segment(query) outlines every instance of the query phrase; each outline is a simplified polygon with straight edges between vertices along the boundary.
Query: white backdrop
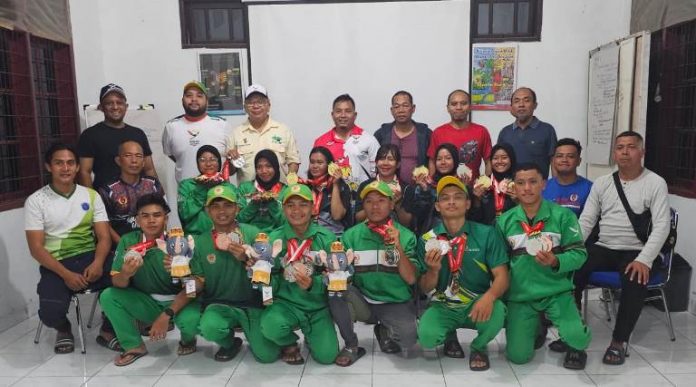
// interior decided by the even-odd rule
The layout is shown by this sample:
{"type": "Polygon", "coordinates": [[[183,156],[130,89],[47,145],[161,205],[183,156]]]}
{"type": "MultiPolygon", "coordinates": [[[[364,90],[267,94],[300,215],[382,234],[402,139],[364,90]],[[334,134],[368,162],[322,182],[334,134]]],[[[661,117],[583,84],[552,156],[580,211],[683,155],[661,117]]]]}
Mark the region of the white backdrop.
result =
{"type": "Polygon", "coordinates": [[[415,2],[267,5],[253,5],[249,7],[251,71],[252,81],[268,87],[272,105],[271,114],[274,118],[289,125],[296,135],[302,156],[301,172],[306,170],[308,154],[315,138],[333,126],[330,116],[332,100],[341,93],[349,93],[355,100],[358,113],[357,124],[372,134],[382,123],[393,121],[389,111],[391,95],[398,90],[404,89],[412,93],[417,107],[414,119],[429,124],[432,129],[449,120],[446,110],[446,95],[456,88],[469,89],[469,1],[450,1],[445,2],[415,2]]]}

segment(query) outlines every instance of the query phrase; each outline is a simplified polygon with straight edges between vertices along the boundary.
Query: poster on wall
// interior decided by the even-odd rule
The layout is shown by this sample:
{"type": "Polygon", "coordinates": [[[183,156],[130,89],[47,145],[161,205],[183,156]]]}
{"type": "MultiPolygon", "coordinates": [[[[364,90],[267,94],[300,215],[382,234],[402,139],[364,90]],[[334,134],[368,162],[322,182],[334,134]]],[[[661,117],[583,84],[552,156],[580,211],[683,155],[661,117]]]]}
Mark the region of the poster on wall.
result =
{"type": "Polygon", "coordinates": [[[208,111],[212,114],[219,115],[238,114],[243,113],[243,95],[242,62],[240,52],[224,52],[222,53],[203,53],[199,54],[199,69],[200,81],[205,85],[208,90],[208,111]]]}
{"type": "Polygon", "coordinates": [[[517,57],[517,46],[496,46],[474,45],[472,55],[471,94],[472,110],[509,110],[511,97],[516,87],[517,57]]]}

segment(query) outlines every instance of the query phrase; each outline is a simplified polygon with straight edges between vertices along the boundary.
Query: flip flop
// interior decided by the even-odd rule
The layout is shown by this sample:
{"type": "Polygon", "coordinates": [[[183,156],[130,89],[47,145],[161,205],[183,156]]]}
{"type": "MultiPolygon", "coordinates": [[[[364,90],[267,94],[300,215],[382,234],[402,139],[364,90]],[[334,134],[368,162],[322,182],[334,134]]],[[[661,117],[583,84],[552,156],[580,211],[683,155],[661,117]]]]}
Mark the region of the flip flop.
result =
{"type": "Polygon", "coordinates": [[[224,362],[232,360],[240,351],[243,343],[242,339],[235,337],[230,348],[225,348],[221,347],[214,356],[215,361],[224,362]]]}
{"type": "Polygon", "coordinates": [[[470,370],[475,371],[487,371],[490,367],[490,361],[488,356],[486,353],[475,351],[471,353],[469,362],[470,370]],[[474,366],[473,363],[475,362],[482,362],[485,364],[481,366],[474,366]]]}
{"type": "Polygon", "coordinates": [[[355,362],[366,354],[366,350],[362,347],[356,347],[351,349],[351,348],[344,347],[337,356],[335,360],[335,364],[342,367],[346,367],[350,366],[355,363],[355,362]],[[347,358],[349,362],[341,364],[337,361],[341,358],[347,358]]]}
{"type": "Polygon", "coordinates": [[[124,351],[123,350],[116,336],[114,336],[111,340],[107,341],[103,336],[100,335],[96,337],[96,342],[100,345],[104,347],[113,351],[120,352],[124,351]]]}
{"type": "Polygon", "coordinates": [[[299,346],[297,344],[284,348],[281,357],[284,362],[290,365],[299,365],[304,364],[305,361],[300,352],[299,346]]]}
{"type": "Polygon", "coordinates": [[[380,348],[383,353],[391,354],[401,352],[400,346],[394,341],[388,337],[388,332],[386,332],[386,327],[379,323],[374,326],[374,333],[380,348]]]}
{"type": "Polygon", "coordinates": [[[59,332],[56,337],[56,340],[54,346],[54,352],[57,354],[65,354],[74,352],[74,336],[70,333],[63,333],[59,332]]]}
{"type": "Polygon", "coordinates": [[[182,356],[188,355],[196,352],[197,348],[196,347],[196,341],[195,339],[190,343],[184,343],[180,340],[177,350],[177,355],[182,356]]]}
{"type": "Polygon", "coordinates": [[[559,353],[564,353],[570,350],[569,346],[564,342],[563,342],[561,338],[550,343],[548,346],[551,351],[559,353]]]}
{"type": "Polygon", "coordinates": [[[585,351],[580,351],[572,349],[569,349],[566,353],[563,365],[565,368],[573,370],[582,370],[586,367],[587,355],[585,351]]]}
{"type": "Polygon", "coordinates": [[[626,348],[622,346],[622,348],[618,348],[610,345],[605,352],[602,361],[604,364],[611,365],[621,365],[625,363],[626,352],[626,348]],[[612,358],[616,358],[615,360],[612,358]]]}
{"type": "Polygon", "coordinates": [[[457,339],[446,339],[444,345],[444,355],[451,358],[465,358],[465,354],[463,349],[457,339]]]}
{"type": "Polygon", "coordinates": [[[126,352],[118,355],[114,361],[114,365],[119,367],[126,366],[131,364],[140,358],[148,354],[146,350],[145,352],[126,352]]]}

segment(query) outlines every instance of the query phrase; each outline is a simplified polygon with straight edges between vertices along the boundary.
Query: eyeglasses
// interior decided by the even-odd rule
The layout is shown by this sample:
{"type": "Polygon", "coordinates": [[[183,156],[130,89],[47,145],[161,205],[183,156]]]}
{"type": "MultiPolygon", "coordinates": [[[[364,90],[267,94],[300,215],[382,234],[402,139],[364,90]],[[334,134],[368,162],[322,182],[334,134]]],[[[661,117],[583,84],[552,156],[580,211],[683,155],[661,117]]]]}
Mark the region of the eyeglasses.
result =
{"type": "Polygon", "coordinates": [[[245,101],[245,106],[252,107],[256,107],[265,106],[267,103],[267,101],[247,101],[246,103],[245,101]]]}
{"type": "Polygon", "coordinates": [[[202,157],[197,160],[201,163],[217,163],[219,162],[217,158],[206,158],[202,157]]]}

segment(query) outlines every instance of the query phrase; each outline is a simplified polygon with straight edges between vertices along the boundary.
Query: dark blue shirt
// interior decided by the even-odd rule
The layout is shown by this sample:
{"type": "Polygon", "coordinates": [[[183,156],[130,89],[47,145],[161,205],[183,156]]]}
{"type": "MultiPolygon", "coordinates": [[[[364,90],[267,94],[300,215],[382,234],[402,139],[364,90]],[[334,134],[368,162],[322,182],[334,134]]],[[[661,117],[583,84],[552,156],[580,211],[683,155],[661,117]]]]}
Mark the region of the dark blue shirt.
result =
{"type": "Polygon", "coordinates": [[[549,174],[549,166],[551,157],[555,152],[555,148],[557,139],[555,130],[552,125],[539,120],[534,116],[531,122],[525,129],[520,128],[516,123],[511,124],[503,128],[498,137],[497,143],[507,143],[511,145],[515,152],[517,164],[522,163],[533,162],[540,166],[543,172],[545,179],[549,174]]]}
{"type": "Polygon", "coordinates": [[[571,210],[579,217],[583,209],[590,192],[593,183],[586,178],[579,176],[574,183],[567,185],[561,185],[556,178],[549,179],[543,192],[543,198],[556,203],[571,210]]]}

